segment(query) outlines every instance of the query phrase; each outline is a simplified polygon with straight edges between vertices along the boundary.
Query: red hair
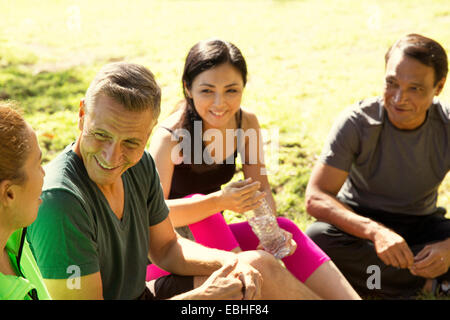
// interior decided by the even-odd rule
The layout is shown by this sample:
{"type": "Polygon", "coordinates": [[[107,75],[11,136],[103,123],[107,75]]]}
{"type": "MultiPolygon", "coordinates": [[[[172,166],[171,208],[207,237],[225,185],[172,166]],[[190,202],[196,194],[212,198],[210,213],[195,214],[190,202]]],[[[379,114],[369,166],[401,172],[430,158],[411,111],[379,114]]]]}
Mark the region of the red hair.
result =
{"type": "Polygon", "coordinates": [[[11,180],[17,183],[21,183],[26,178],[22,170],[29,151],[29,138],[30,136],[27,123],[12,102],[0,102],[0,181],[7,180],[11,180]]]}

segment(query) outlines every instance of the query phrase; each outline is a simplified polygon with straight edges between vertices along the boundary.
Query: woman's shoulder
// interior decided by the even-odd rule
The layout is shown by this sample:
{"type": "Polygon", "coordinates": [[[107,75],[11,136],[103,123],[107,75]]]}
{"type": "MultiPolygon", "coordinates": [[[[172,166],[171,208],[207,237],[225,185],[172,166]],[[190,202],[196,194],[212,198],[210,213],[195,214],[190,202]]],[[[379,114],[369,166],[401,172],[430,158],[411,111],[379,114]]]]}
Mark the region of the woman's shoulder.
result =
{"type": "Polygon", "coordinates": [[[241,113],[242,117],[241,128],[245,130],[248,129],[252,129],[250,128],[256,129],[260,127],[259,124],[257,116],[255,113],[247,109],[241,107],[241,113]]]}
{"type": "Polygon", "coordinates": [[[158,124],[157,128],[163,128],[167,130],[172,131],[179,127],[180,121],[182,121],[183,114],[183,110],[176,110],[175,112],[171,114],[166,118],[158,124]]]}
{"type": "Polygon", "coordinates": [[[153,131],[152,135],[149,149],[153,155],[155,151],[160,152],[163,150],[171,150],[171,148],[179,142],[179,138],[176,131],[179,126],[179,122],[182,115],[180,111],[176,111],[176,112],[170,115],[165,119],[159,123],[157,125],[153,131]]]}

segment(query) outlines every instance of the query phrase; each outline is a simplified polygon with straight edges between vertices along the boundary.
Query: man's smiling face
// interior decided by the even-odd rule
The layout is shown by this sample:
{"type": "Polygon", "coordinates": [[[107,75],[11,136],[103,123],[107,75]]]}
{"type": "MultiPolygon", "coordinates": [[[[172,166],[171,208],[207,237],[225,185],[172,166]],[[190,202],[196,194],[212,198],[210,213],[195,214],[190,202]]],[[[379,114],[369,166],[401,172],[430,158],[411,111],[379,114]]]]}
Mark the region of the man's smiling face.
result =
{"type": "Polygon", "coordinates": [[[121,183],[121,175],[129,168],[135,165],[142,157],[147,141],[156,122],[153,118],[151,110],[139,111],[130,111],[113,99],[105,95],[101,95],[97,97],[94,106],[90,106],[87,111],[86,105],[81,108],[79,126],[82,131],[80,139],[80,154],[89,176],[100,188],[109,186],[117,183],[121,183]]]}
{"type": "Polygon", "coordinates": [[[394,126],[400,129],[408,130],[412,130],[420,126],[426,120],[426,114],[432,103],[434,96],[439,94],[443,87],[445,79],[439,81],[435,85],[435,74],[433,68],[423,64],[417,60],[403,54],[399,49],[393,52],[386,65],[384,95],[384,103],[389,119],[394,126]]]}

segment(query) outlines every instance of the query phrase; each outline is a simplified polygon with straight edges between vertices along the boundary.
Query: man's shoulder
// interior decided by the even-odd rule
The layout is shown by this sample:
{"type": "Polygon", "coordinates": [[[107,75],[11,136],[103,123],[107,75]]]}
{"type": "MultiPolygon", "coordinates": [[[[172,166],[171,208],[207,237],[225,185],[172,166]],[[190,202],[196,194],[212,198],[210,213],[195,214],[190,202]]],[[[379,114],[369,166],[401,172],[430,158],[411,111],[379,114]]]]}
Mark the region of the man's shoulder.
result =
{"type": "Polygon", "coordinates": [[[92,218],[94,214],[99,207],[98,194],[94,183],[90,180],[83,163],[76,153],[72,151],[71,146],[68,146],[58,155],[44,167],[45,171],[44,184],[41,197],[43,201],[39,208],[39,212],[38,217],[30,229],[31,233],[35,228],[46,226],[50,227],[50,223],[54,228],[58,228],[60,223],[75,223],[79,225],[84,221],[88,221],[88,224],[93,224],[92,218]]]}
{"type": "Polygon", "coordinates": [[[433,101],[433,105],[436,108],[439,120],[440,120],[446,124],[450,124],[450,103],[443,101],[439,100],[436,96],[433,101]]]}
{"type": "Polygon", "coordinates": [[[45,174],[43,189],[43,193],[52,190],[64,190],[73,193],[77,193],[88,181],[88,177],[82,161],[72,150],[70,146],[68,146],[57,156],[54,159],[44,166],[45,174]]]}
{"type": "Polygon", "coordinates": [[[341,115],[341,117],[349,119],[357,125],[368,126],[378,126],[382,124],[384,119],[384,110],[383,101],[382,97],[376,96],[378,97],[373,97],[364,99],[346,108],[341,115]]]}

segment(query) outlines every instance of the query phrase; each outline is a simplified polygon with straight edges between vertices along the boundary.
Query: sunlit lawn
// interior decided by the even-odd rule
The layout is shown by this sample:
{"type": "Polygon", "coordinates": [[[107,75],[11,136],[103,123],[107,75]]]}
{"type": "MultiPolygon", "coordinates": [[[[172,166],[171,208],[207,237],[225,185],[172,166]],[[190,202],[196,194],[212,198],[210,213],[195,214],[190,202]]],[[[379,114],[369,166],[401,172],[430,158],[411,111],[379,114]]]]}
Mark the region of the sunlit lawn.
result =
{"type": "MultiPolygon", "coordinates": [[[[260,123],[268,130],[277,129],[279,133],[279,148],[276,154],[268,151],[268,165],[275,154],[279,157],[278,168],[269,176],[280,213],[295,220],[303,230],[310,222],[304,210],[304,191],[312,165],[335,117],[345,107],[366,97],[380,94],[383,82],[384,52],[399,36],[413,32],[421,33],[439,41],[448,49],[450,45],[450,9],[448,0],[436,1],[407,0],[401,1],[150,1],[11,1],[1,0],[0,5],[0,97],[19,100],[26,111],[26,116],[38,131],[46,162],[79,134],[76,124],[78,103],[92,77],[102,64],[111,61],[126,60],[147,65],[155,74],[163,92],[162,119],[182,97],[180,81],[184,59],[190,47],[199,40],[212,37],[219,37],[234,42],[242,51],[249,66],[249,79],[244,98],[244,106],[258,113],[260,123]]],[[[439,204],[449,207],[450,184],[447,178],[441,189],[439,204]]],[[[450,101],[449,84],[441,95],[444,100],[450,101]]],[[[243,218],[228,212],[227,217],[230,221],[243,218]]]]}

